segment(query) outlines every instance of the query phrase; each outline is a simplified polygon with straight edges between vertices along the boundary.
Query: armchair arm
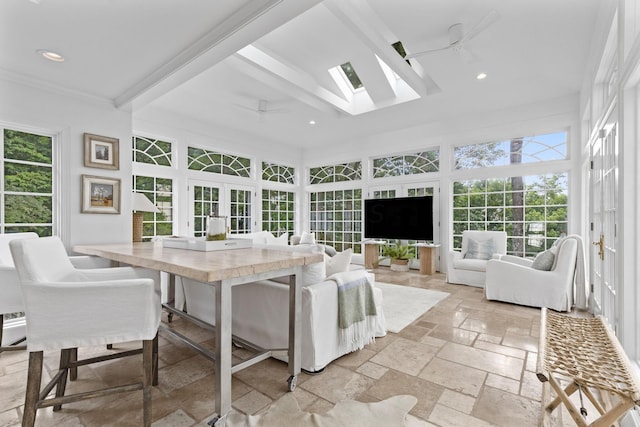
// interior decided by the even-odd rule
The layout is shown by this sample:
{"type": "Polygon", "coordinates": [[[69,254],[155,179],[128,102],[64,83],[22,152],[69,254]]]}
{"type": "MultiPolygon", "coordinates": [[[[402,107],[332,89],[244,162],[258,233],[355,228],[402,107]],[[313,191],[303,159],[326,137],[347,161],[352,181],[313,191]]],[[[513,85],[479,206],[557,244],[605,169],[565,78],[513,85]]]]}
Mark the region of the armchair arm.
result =
{"type": "Polygon", "coordinates": [[[69,258],[74,267],[80,269],[106,268],[111,267],[111,261],[102,257],[86,255],[81,255],[77,256],[70,256],[69,258]]]}
{"type": "Polygon", "coordinates": [[[20,286],[20,282],[15,268],[7,266],[0,266],[0,314],[12,313],[24,311],[24,307],[22,297],[22,292],[20,286]]]}
{"type": "Polygon", "coordinates": [[[155,291],[154,281],[148,278],[134,278],[125,280],[114,280],[88,283],[78,282],[61,282],[28,284],[23,286],[23,293],[27,310],[28,326],[28,347],[30,351],[97,345],[134,340],[151,339],[156,335],[159,324],[161,307],[159,295],[155,291]]]}
{"type": "Polygon", "coordinates": [[[503,261],[524,266],[527,267],[531,267],[533,261],[529,259],[510,255],[503,255],[499,258],[502,262],[503,261]]]}

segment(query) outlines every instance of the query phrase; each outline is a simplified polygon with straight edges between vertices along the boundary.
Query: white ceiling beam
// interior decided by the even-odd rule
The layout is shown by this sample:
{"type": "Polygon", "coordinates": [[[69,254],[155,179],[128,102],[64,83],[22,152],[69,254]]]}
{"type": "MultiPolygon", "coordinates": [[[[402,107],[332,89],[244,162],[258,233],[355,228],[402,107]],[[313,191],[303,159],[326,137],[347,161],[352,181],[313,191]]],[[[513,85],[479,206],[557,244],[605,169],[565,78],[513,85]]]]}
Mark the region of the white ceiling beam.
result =
{"type": "Polygon", "coordinates": [[[161,96],[223,60],[242,48],[319,3],[322,0],[253,0],[243,6],[217,26],[213,28],[201,38],[171,60],[132,86],[113,100],[117,108],[141,108],[161,96]]]}
{"type": "Polygon", "coordinates": [[[321,112],[338,116],[340,115],[339,110],[332,104],[322,101],[315,96],[310,94],[299,87],[288,82],[259,66],[240,55],[237,54],[225,60],[225,63],[231,65],[240,72],[257,81],[282,92],[298,101],[303,103],[321,112]]]}
{"type": "Polygon", "coordinates": [[[237,52],[237,55],[249,63],[278,78],[282,81],[290,84],[321,101],[330,105],[345,113],[352,115],[354,114],[352,104],[317,83],[315,79],[307,73],[297,69],[270,55],[252,45],[250,45],[237,52]]]}
{"type": "Polygon", "coordinates": [[[423,97],[433,93],[440,92],[440,89],[430,77],[424,73],[420,75],[408,64],[400,56],[391,45],[395,40],[390,42],[384,38],[383,33],[387,35],[393,34],[364,0],[326,0],[322,3],[355,34],[366,45],[418,94],[423,97]]]}

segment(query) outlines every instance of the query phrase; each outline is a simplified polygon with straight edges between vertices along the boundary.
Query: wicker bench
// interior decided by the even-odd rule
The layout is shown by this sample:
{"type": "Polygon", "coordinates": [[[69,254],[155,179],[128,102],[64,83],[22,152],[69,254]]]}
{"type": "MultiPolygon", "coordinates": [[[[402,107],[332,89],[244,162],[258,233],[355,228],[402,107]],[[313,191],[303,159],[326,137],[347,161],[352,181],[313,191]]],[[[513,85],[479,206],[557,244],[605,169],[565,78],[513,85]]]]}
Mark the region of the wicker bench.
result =
{"type": "Polygon", "coordinates": [[[537,376],[544,385],[542,403],[542,425],[549,425],[550,415],[562,402],[578,426],[610,426],[636,405],[640,404],[640,382],[616,337],[601,317],[589,318],[579,318],[552,312],[543,307],[541,315],[541,323],[539,349],[537,363],[537,376]],[[569,397],[577,391],[587,397],[601,416],[591,423],[587,425],[585,407],[578,409],[569,397]],[[549,384],[558,396],[550,402],[549,384]],[[569,385],[564,388],[560,385],[559,376],[569,381],[569,385]],[[601,400],[596,399],[596,390],[601,400]]]}

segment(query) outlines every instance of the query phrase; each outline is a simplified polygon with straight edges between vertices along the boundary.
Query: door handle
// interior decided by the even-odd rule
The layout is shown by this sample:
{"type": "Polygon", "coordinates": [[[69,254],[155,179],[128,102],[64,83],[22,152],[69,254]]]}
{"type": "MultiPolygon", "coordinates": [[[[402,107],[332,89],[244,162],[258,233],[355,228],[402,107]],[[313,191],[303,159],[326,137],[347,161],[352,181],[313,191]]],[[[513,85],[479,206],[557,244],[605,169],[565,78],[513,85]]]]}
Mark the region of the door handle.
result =
{"type": "Polygon", "coordinates": [[[604,261],[604,235],[600,233],[600,237],[599,241],[593,242],[591,243],[594,245],[599,246],[599,249],[598,254],[600,258],[600,259],[604,261]]]}

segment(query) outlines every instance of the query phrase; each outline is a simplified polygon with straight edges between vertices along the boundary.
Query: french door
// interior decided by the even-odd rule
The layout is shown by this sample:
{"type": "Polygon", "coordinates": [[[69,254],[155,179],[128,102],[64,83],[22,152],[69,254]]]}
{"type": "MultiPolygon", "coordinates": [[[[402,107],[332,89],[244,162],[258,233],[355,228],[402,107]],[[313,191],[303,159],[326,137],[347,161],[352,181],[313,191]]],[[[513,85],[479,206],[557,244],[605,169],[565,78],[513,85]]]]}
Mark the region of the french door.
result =
{"type": "Polygon", "coordinates": [[[609,115],[609,119],[599,132],[598,138],[591,143],[592,170],[590,176],[591,198],[591,241],[589,253],[590,257],[590,275],[591,291],[589,297],[590,310],[597,315],[602,315],[616,331],[618,325],[617,310],[619,285],[616,279],[616,270],[617,236],[616,221],[618,210],[618,124],[613,118],[617,115],[613,112],[609,115]]]}
{"type": "Polygon", "coordinates": [[[255,187],[230,184],[224,184],[205,181],[190,180],[188,185],[189,205],[189,215],[188,230],[189,234],[197,237],[206,236],[207,218],[211,212],[216,212],[221,216],[226,216],[229,232],[233,234],[244,234],[251,233],[255,226],[255,187]]]}

